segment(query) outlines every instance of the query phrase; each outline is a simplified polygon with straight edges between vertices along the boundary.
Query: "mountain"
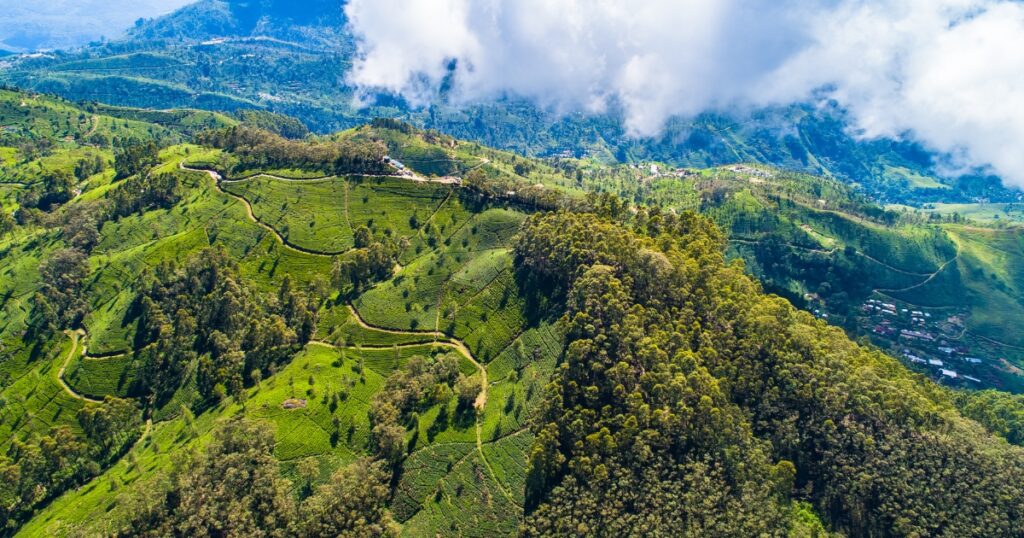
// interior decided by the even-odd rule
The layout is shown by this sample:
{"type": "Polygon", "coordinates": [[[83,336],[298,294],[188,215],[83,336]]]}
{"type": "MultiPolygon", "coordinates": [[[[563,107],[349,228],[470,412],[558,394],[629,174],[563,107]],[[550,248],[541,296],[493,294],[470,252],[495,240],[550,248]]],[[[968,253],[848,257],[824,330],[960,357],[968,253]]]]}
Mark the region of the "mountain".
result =
{"type": "Polygon", "coordinates": [[[851,134],[845,113],[829,102],[731,113],[707,113],[692,119],[673,119],[661,136],[639,140],[627,135],[615,111],[603,116],[555,114],[512,96],[488,103],[458,107],[439,103],[424,109],[411,108],[402,98],[378,94],[366,108],[354,108],[355,90],[345,81],[355,49],[340,1],[292,2],[204,0],[135,28],[128,39],[42,57],[21,57],[0,68],[0,80],[16,86],[79,100],[148,108],[194,107],[212,110],[265,109],[294,116],[322,134],[363,124],[376,117],[395,117],[458,137],[532,156],[570,155],[595,157],[611,162],[629,163],[650,160],[700,168],[740,162],[758,162],[830,177],[855,185],[879,201],[920,207],[928,203],[1017,202],[1021,194],[1004,188],[997,178],[972,175],[957,179],[943,178],[937,165],[944,159],[912,143],[887,140],[861,140],[851,134]]]}
{"type": "MultiPolygon", "coordinates": [[[[954,301],[989,286],[1019,298],[1019,263],[993,254],[1022,248],[1019,229],[885,210],[842,183],[752,164],[676,170],[662,164],[612,165],[593,159],[537,160],[387,119],[320,137],[293,138],[295,122],[279,116],[93,107],[21,91],[0,91],[0,298],[0,413],[3,534],[24,536],[339,535],[475,536],[624,535],[1020,535],[1024,477],[1020,397],[996,391],[972,392],[945,387],[778,296],[766,295],[752,273],[798,302],[804,289],[841,311],[839,286],[851,279],[868,279],[873,287],[944,285],[954,301]]],[[[992,300],[988,316],[965,332],[975,334],[1016,307],[992,300]]],[[[993,382],[1013,376],[1010,362],[991,367],[993,382]]],[[[862,307],[854,285],[847,314],[862,307]]],[[[897,312],[890,325],[917,323],[897,312]]]]}
{"type": "Polygon", "coordinates": [[[184,7],[171,15],[144,22],[130,31],[130,37],[139,41],[157,40],[188,41],[205,40],[226,37],[275,37],[283,39],[294,37],[309,39],[309,33],[329,34],[325,29],[342,27],[346,23],[342,3],[336,0],[312,0],[300,3],[277,0],[232,1],[216,0],[203,0],[184,7]]]}

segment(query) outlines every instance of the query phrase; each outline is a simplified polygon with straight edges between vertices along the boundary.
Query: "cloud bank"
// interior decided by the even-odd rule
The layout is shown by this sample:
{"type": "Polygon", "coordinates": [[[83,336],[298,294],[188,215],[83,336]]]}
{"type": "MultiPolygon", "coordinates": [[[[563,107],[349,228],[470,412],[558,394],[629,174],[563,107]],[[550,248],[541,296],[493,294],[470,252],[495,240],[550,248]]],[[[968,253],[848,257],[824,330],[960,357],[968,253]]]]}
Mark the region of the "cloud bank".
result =
{"type": "Polygon", "coordinates": [[[415,103],[427,103],[445,86],[448,99],[470,103],[509,94],[530,98],[554,110],[601,112],[614,105],[622,108],[629,133],[638,136],[656,135],[670,116],[691,116],[704,111],[802,102],[823,92],[847,108],[864,137],[908,137],[956,158],[956,165],[989,167],[1013,184],[1024,187],[1024,3],[1006,0],[645,0],[350,0],[345,9],[361,51],[350,76],[351,82],[368,90],[398,92],[415,103]]]}

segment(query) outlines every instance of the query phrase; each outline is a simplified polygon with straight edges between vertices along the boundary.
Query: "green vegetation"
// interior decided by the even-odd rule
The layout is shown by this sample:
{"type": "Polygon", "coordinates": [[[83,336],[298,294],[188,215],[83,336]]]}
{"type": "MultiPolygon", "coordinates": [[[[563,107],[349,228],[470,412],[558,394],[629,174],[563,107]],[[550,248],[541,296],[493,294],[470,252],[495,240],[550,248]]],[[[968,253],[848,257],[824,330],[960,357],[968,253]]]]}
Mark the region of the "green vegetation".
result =
{"type": "Polygon", "coordinates": [[[920,208],[913,208],[897,205],[889,206],[893,209],[912,211],[930,216],[936,215],[944,219],[959,221],[965,220],[992,225],[1007,224],[1013,224],[1024,222],[1024,207],[1019,203],[939,203],[926,204],[920,208]]]}
{"type": "Polygon", "coordinates": [[[801,522],[790,505],[794,490],[813,492],[805,497],[831,528],[850,535],[1017,534],[1024,530],[1013,515],[1023,499],[1019,480],[1024,472],[1024,452],[978,432],[932,384],[906,372],[884,354],[856,347],[839,331],[796,311],[782,300],[761,295],[753,283],[721,258],[722,236],[709,222],[689,214],[631,232],[593,216],[563,213],[530,218],[515,251],[530,280],[567,302],[565,359],[547,393],[545,411],[532,428],[537,437],[530,454],[525,531],[527,535],[672,533],[676,534],[749,535],[792,532],[801,522]],[[717,510],[703,509],[710,498],[717,510]]]}
{"type": "MultiPolygon", "coordinates": [[[[625,164],[653,161],[698,168],[741,162],[759,162],[857,183],[877,199],[914,205],[940,201],[966,203],[982,197],[998,203],[1015,200],[1018,194],[1001,186],[995,178],[972,176],[959,181],[941,178],[936,161],[924,147],[903,141],[862,139],[851,134],[848,116],[838,106],[799,105],[707,114],[669,121],[663,134],[638,140],[630,135],[618,114],[560,114],[524,99],[509,97],[471,105],[435,103],[420,109],[395,98],[365,99],[345,83],[353,62],[358,38],[350,33],[343,14],[334,2],[307,2],[303,11],[284,1],[230,2],[207,0],[135,27],[128,39],[94,44],[81,50],[51,53],[43,57],[16,58],[0,74],[2,82],[78,100],[100,100],[124,106],[160,109],[187,109],[186,118],[104,113],[189,128],[195,124],[225,123],[229,117],[201,117],[193,110],[230,111],[233,119],[292,138],[301,137],[305,127],[268,115],[274,113],[292,115],[320,134],[356,127],[380,117],[402,119],[456,137],[533,156],[572,155],[625,164]]],[[[434,146],[415,144],[390,150],[400,159],[438,176],[464,172],[479,162],[447,159],[450,149],[442,143],[434,146]]]]}
{"type": "MultiPolygon", "coordinates": [[[[867,294],[890,293],[912,300],[919,289],[937,285],[936,302],[971,289],[973,331],[995,338],[996,316],[1019,291],[1016,231],[925,221],[879,209],[835,182],[761,168],[759,173],[713,169],[631,188],[634,169],[576,161],[537,161],[385,121],[326,137],[307,136],[292,120],[270,115],[96,109],[94,114],[118,122],[161,122],[161,136],[124,137],[106,146],[75,138],[48,146],[51,156],[98,154],[102,167],[83,177],[34,171],[25,177],[47,203],[32,202],[18,185],[2,198],[13,220],[0,237],[0,412],[3,534],[27,536],[119,535],[442,536],[649,534],[936,535],[1018,535],[1024,453],[997,437],[1019,444],[1017,402],[1006,393],[955,394],[769,295],[744,272],[761,274],[771,289],[807,292],[852,306],[867,294]],[[412,169],[382,168],[384,153],[412,169]]],[[[15,139],[9,146],[7,162],[21,162],[23,151],[15,139]]]]}

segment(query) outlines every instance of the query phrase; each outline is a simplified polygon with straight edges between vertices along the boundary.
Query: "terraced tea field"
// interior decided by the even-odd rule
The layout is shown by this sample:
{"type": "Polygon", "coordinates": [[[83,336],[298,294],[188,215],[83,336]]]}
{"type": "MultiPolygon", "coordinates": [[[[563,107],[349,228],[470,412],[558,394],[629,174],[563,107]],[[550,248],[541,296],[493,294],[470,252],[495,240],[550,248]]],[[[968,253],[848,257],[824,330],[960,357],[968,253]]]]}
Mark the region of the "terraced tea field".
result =
{"type": "MultiPolygon", "coordinates": [[[[334,470],[369,451],[369,406],[389,375],[413,358],[452,354],[459,358],[459,371],[481,387],[473,411],[460,410],[455,395],[420,412],[406,435],[409,449],[391,509],[406,534],[482,536],[515,533],[522,510],[527,450],[532,438],[525,425],[554,367],[561,345],[561,333],[540,313],[527,311],[514,277],[509,247],[525,214],[502,207],[467,208],[457,185],[396,178],[339,177],[299,180],[266,174],[229,182],[201,168],[202,151],[192,146],[164,152],[165,168],[184,174],[186,196],[172,208],[131,215],[105,224],[90,264],[89,296],[92,307],[81,342],[68,338],[27,376],[4,392],[28,395],[5,409],[2,425],[8,435],[47,428],[56,422],[75,424],[75,410],[107,396],[130,397],[138,366],[133,341],[139,317],[133,313],[131,277],[166,260],[182,260],[210,244],[221,246],[238,259],[243,276],[257,287],[273,290],[286,275],[304,287],[330,274],[335,258],[344,259],[355,245],[354,229],[364,226],[403,245],[395,275],[347,301],[336,291],[322,305],[313,341],[280,369],[238,398],[193,413],[195,379],[186,380],[168,404],[154,412],[152,427],[122,460],[85,487],[61,496],[20,532],[24,535],[62,534],[71,522],[102,534],[125,515],[107,504],[106,490],[144,488],[181,453],[205,445],[218,421],[238,414],[274,425],[277,456],[286,475],[293,476],[302,461],[315,461],[323,482],[334,470]],[[13,417],[38,417],[18,422],[13,417]]],[[[13,274],[29,271],[21,263],[5,268],[13,274]]],[[[25,282],[22,295],[34,287],[25,282]]]]}

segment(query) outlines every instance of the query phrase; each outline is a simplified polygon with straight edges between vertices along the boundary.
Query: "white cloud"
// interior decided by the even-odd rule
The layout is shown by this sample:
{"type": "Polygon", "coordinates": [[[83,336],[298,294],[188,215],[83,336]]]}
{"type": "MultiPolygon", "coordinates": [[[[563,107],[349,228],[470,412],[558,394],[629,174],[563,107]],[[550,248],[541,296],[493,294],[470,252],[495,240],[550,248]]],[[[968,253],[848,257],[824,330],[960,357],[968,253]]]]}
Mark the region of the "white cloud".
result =
{"type": "Polygon", "coordinates": [[[346,10],[360,43],[361,56],[351,74],[351,81],[363,87],[393,91],[423,104],[433,98],[456,60],[452,98],[464,101],[484,100],[507,93],[528,97],[554,109],[600,111],[613,102],[621,105],[631,134],[655,135],[672,115],[692,115],[705,110],[803,101],[823,86],[848,109],[865,136],[910,136],[935,150],[959,156],[959,166],[988,166],[1014,184],[1024,186],[1024,3],[1003,0],[719,0],[350,0],[346,10]]]}

